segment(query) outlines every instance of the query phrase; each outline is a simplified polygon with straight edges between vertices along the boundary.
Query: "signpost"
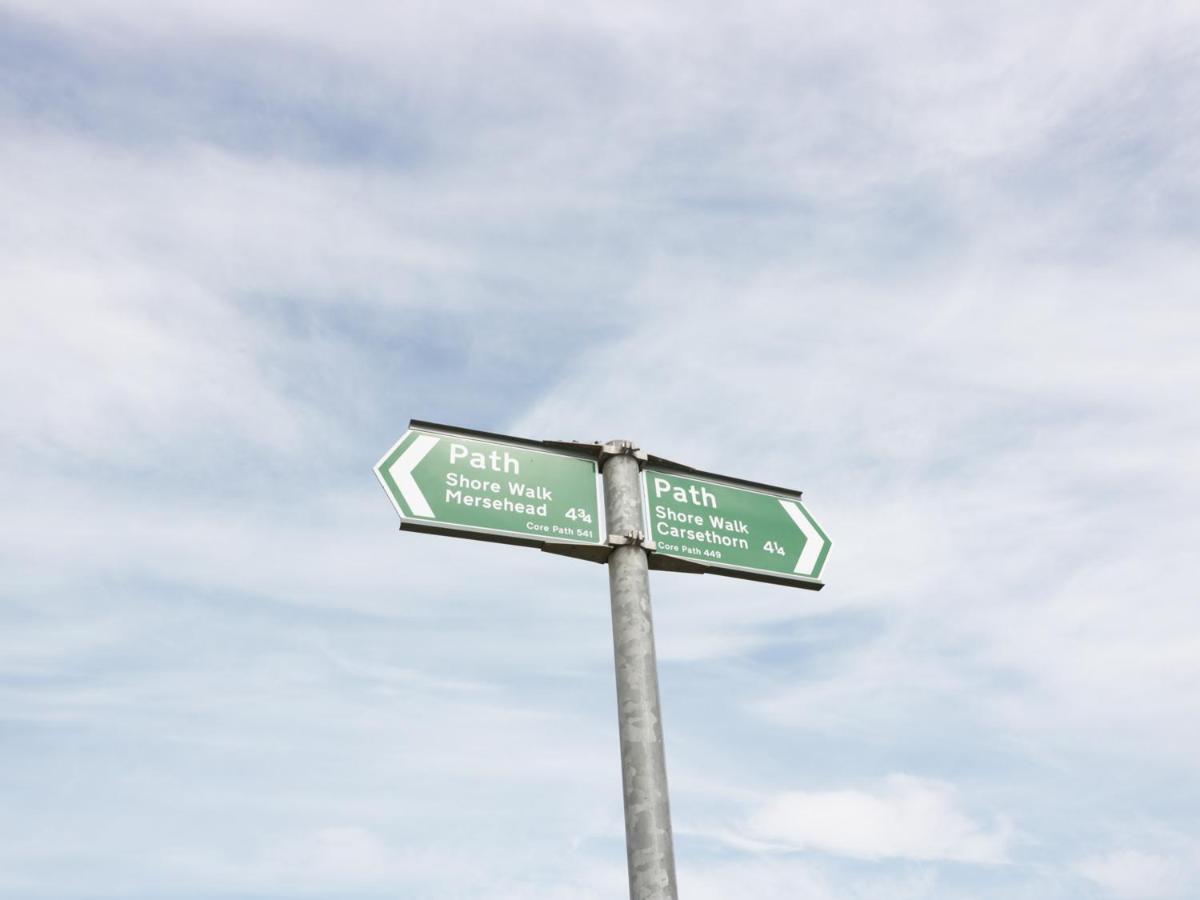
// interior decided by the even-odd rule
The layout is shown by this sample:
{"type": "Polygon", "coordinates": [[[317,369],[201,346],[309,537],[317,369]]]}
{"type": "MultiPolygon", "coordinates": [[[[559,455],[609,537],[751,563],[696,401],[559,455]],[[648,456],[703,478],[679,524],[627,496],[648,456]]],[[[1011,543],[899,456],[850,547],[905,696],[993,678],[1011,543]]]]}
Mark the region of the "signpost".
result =
{"type": "Polygon", "coordinates": [[[649,568],[708,572],[817,590],[831,542],[800,502],[799,492],[706,473],[646,455],[627,441],[596,443],[541,442],[415,421],[374,469],[401,518],[401,529],[525,545],[608,563],[630,896],[634,900],[678,900],[648,575],[649,568]],[[600,499],[602,473],[604,515],[600,499]]]}
{"type": "Polygon", "coordinates": [[[830,548],[830,540],[800,502],[800,492],[658,467],[651,464],[642,472],[648,509],[648,533],[654,543],[654,554],[683,560],[715,573],[819,590],[823,585],[819,577],[830,548]]]}

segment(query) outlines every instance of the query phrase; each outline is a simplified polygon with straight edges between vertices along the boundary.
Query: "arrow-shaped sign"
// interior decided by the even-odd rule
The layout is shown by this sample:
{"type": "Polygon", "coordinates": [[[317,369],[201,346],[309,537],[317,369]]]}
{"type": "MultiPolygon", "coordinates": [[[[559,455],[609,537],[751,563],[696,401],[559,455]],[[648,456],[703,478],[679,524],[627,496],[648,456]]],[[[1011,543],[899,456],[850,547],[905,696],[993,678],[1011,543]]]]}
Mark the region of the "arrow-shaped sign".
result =
{"type": "Polygon", "coordinates": [[[603,530],[597,462],[592,454],[547,447],[534,441],[415,422],[376,465],[376,473],[407,528],[539,546],[569,544],[601,545],[605,534],[603,530]]]}
{"type": "Polygon", "coordinates": [[[762,580],[781,581],[811,588],[821,588],[820,575],[831,544],[828,537],[800,502],[799,493],[649,465],[643,472],[648,532],[653,541],[655,554],[697,564],[702,570],[762,580]]]}

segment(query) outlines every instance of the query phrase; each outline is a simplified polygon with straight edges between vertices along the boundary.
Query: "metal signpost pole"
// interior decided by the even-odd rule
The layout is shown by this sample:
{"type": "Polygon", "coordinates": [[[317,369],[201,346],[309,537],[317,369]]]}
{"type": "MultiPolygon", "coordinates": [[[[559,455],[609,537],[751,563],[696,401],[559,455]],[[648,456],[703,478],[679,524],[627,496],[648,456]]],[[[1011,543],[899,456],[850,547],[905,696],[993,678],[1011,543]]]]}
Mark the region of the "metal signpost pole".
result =
{"type": "Polygon", "coordinates": [[[801,502],[801,492],[706,472],[643,453],[626,440],[603,444],[566,441],[538,441],[415,420],[374,469],[400,517],[401,529],[535,547],[544,551],[608,564],[616,678],[630,900],[678,900],[648,575],[649,568],[715,574],[818,590],[831,541],[801,502]],[[599,481],[602,479],[607,528],[602,527],[599,481]]]}
{"type": "Polygon", "coordinates": [[[602,470],[610,543],[615,544],[608,561],[616,676],[628,870],[631,900],[678,900],[649,588],[647,553],[644,546],[640,469],[631,443],[620,441],[604,445],[602,470]]]}

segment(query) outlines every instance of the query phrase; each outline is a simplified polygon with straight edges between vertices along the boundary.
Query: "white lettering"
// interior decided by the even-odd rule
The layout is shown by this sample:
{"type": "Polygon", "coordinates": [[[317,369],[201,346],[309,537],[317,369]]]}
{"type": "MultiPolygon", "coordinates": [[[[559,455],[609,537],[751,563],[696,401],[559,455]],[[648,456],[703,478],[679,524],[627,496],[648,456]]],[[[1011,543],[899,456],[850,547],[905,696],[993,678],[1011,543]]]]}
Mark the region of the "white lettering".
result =
{"type": "Polygon", "coordinates": [[[501,456],[500,451],[494,450],[487,454],[479,452],[471,452],[467,446],[462,444],[450,443],[450,465],[457,465],[462,460],[466,460],[466,464],[473,468],[481,470],[487,470],[509,474],[520,474],[519,461],[505,450],[501,456]]]}
{"type": "Polygon", "coordinates": [[[676,502],[707,507],[717,509],[717,502],[715,496],[705,488],[692,485],[685,489],[680,486],[674,486],[664,478],[656,476],[653,480],[655,499],[662,497],[664,493],[669,493],[676,502]]]}

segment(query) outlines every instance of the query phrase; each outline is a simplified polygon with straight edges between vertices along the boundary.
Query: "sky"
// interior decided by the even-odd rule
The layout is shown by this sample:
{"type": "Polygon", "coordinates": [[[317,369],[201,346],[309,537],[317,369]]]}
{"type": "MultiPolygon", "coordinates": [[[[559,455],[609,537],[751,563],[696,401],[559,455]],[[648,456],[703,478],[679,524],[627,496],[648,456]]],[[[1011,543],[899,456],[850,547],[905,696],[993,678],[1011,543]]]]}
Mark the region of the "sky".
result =
{"type": "Polygon", "coordinates": [[[648,452],[707,470],[797,488],[833,542],[820,593],[718,577],[651,573],[679,887],[686,900],[1186,900],[1200,896],[1200,295],[1200,8],[1193,2],[636,3],[505,0],[489,4],[0,0],[0,866],[0,897],[16,900],[364,898],[559,900],[623,896],[627,891],[607,578],[601,566],[526,549],[403,532],[371,469],[414,418],[547,440],[631,439],[648,452]]]}

